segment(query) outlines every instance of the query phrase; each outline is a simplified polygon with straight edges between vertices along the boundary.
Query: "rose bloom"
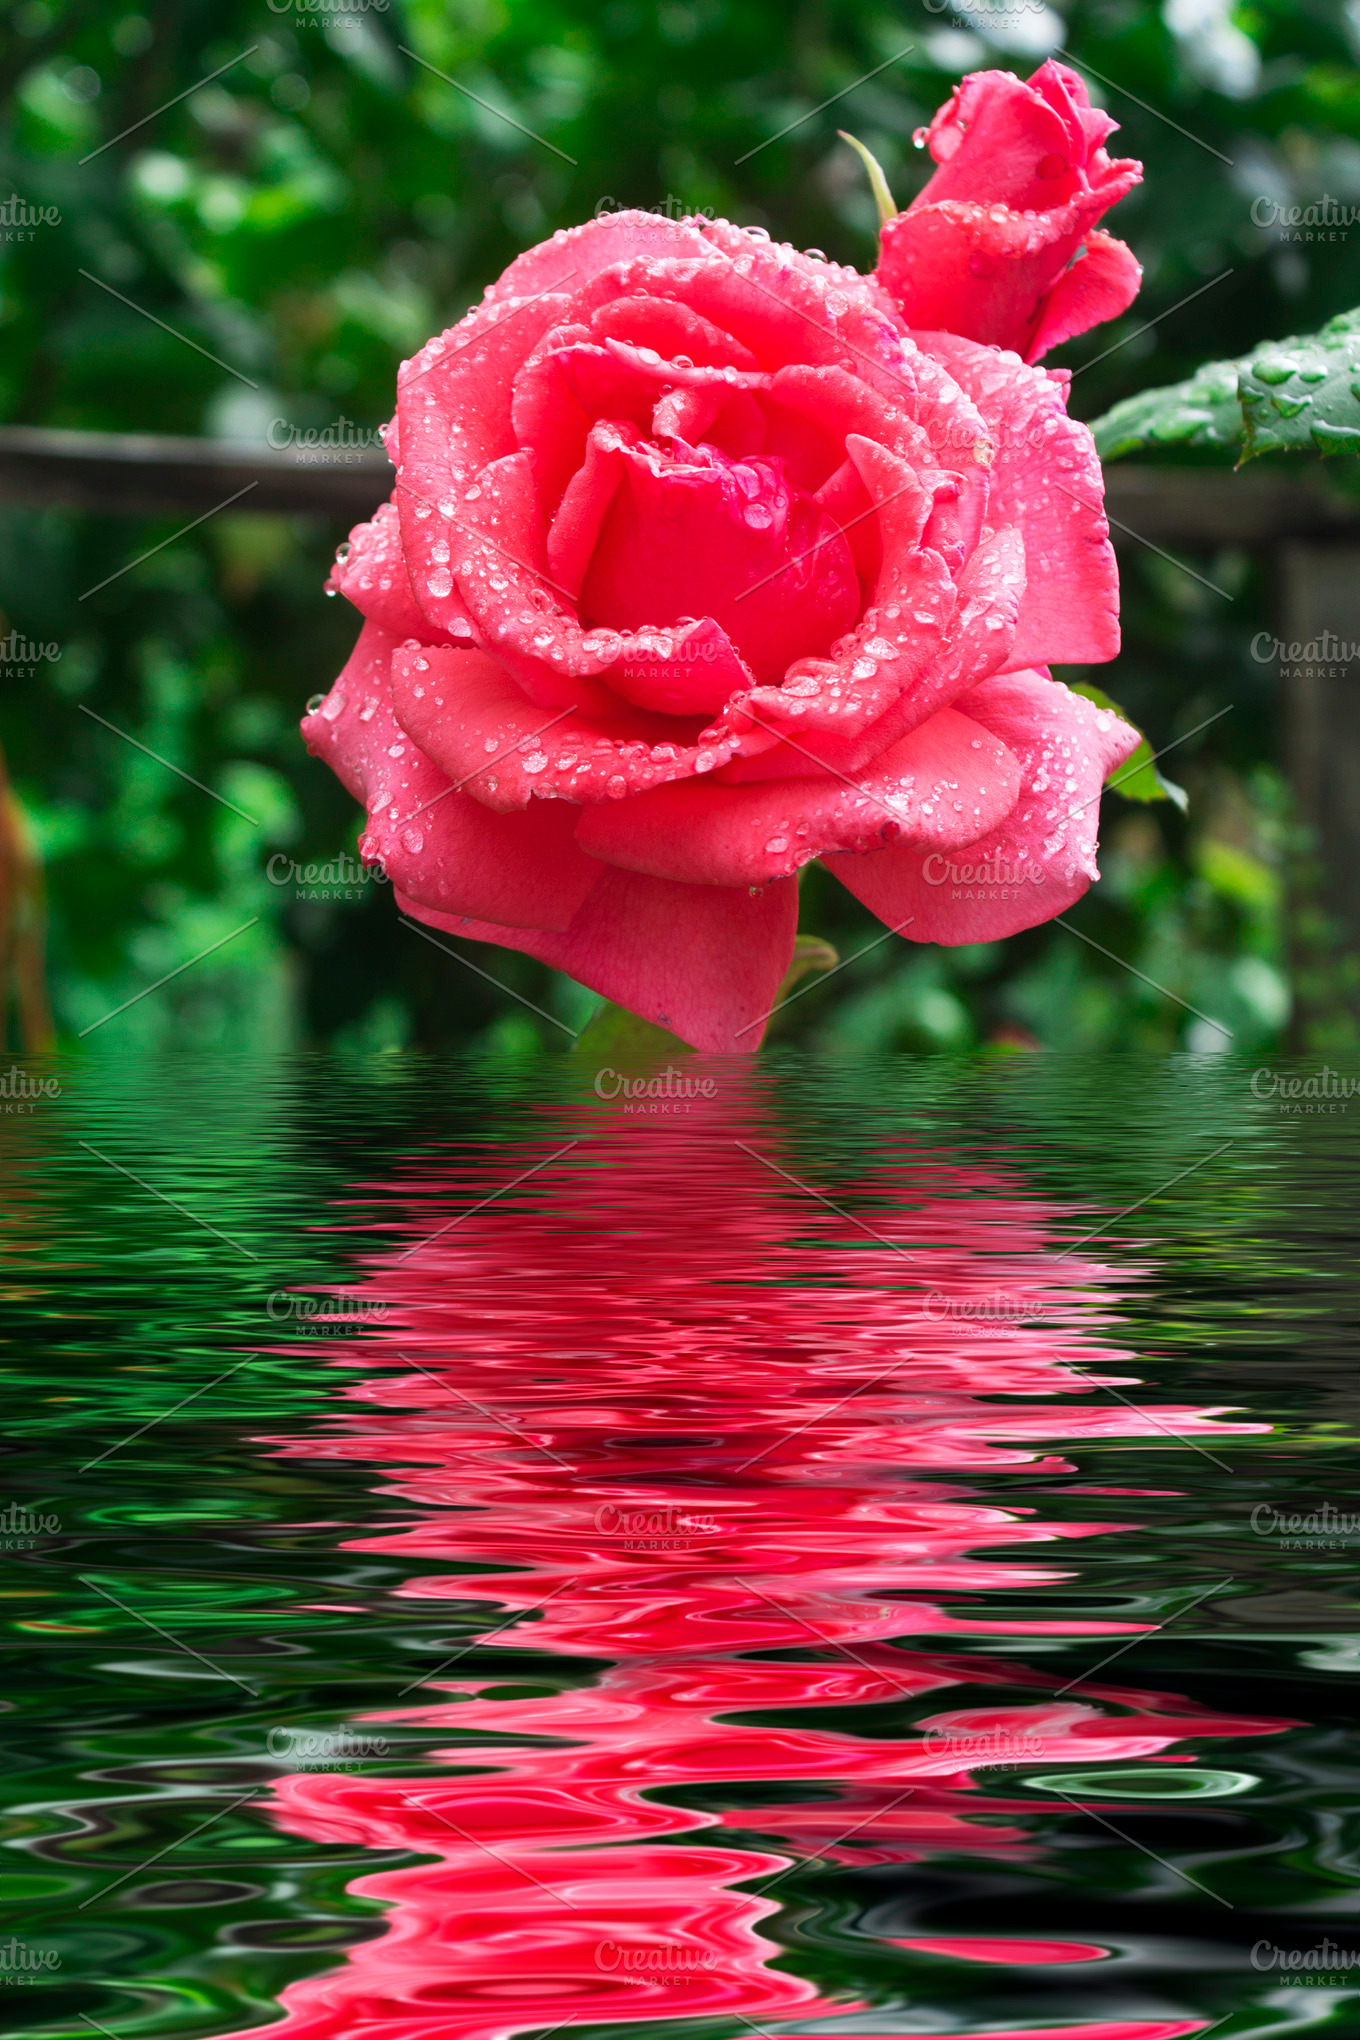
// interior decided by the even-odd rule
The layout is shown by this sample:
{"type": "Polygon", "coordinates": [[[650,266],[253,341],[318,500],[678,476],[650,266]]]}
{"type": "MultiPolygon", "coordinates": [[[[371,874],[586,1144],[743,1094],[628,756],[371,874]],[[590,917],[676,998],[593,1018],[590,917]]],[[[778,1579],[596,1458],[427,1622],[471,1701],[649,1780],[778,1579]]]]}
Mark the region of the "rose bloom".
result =
{"type": "Polygon", "coordinates": [[[1140,163],[1109,158],[1102,146],[1117,123],[1089,104],[1083,81],[1066,66],[1049,60],[1025,83],[1002,71],[966,77],[917,142],[927,146],[938,168],[916,200],[884,226],[877,274],[917,327],[936,327],[1015,351],[1031,363],[1053,347],[1126,310],[1138,290],[1142,270],[1126,245],[1096,228],[1096,221],[1142,177],[1140,163]]]}
{"type": "Polygon", "coordinates": [[[1025,365],[1016,352],[938,329],[949,308],[927,290],[925,331],[910,287],[898,288],[727,223],[622,212],[557,235],[514,261],[476,310],[402,366],[388,446],[398,473],[394,495],[342,548],[331,582],[367,619],[348,665],[302,728],[368,812],[360,855],[385,869],[404,912],[433,929],[530,953],[705,1051],[754,1049],[793,953],[800,867],[816,857],[889,927],[913,941],[979,943],[1057,915],[1097,876],[1094,854],[1101,782],[1138,742],[1130,727],[1049,678],[1046,663],[1107,661],[1119,649],[1117,581],[1091,433],[1065,415],[1066,375],[1025,365]],[[955,885],[949,871],[966,848],[971,869],[1026,870],[1025,884],[955,885]]]}

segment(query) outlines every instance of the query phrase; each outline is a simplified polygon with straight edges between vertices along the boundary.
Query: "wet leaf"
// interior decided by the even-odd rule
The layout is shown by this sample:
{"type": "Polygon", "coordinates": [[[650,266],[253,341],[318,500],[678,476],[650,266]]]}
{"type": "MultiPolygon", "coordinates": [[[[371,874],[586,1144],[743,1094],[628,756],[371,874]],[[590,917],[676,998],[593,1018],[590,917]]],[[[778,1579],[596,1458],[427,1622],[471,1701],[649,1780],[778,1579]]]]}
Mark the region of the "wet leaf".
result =
{"type": "Polygon", "coordinates": [[[1182,447],[1238,455],[1238,466],[1264,452],[1306,452],[1325,455],[1360,454],[1360,308],[1336,316],[1317,333],[1264,343],[1239,359],[1204,364],[1188,381],[1142,392],[1119,403],[1091,426],[1102,461],[1182,447]]]}
{"type": "MultiPolygon", "coordinates": [[[[1148,739],[1139,731],[1141,742],[1128,759],[1112,769],[1105,782],[1107,789],[1118,791],[1129,799],[1141,802],[1172,800],[1183,813],[1188,809],[1188,796],[1184,789],[1168,779],[1157,769],[1148,739]]],[[[1097,687],[1083,682],[1072,689],[1098,707],[1116,714],[1133,728],[1138,727],[1123,708],[1097,687]]]]}
{"type": "Polygon", "coordinates": [[[1211,449],[1228,456],[1241,451],[1244,421],[1238,395],[1238,362],[1223,361],[1206,364],[1191,378],[1178,384],[1146,390],[1119,403],[1091,426],[1101,460],[1114,460],[1133,453],[1148,453],[1175,447],[1211,449]]]}
{"type": "Polygon", "coordinates": [[[787,999],[802,979],[812,973],[824,973],[836,969],[840,960],[837,950],[824,939],[800,933],[796,939],[790,966],[779,986],[776,1005],[787,999]]]}
{"type": "Polygon", "coordinates": [[[1327,455],[1360,453],[1360,309],[1336,316],[1315,335],[1270,343],[1256,350],[1241,366],[1238,391],[1245,420],[1245,459],[1266,451],[1312,451],[1327,455]]]}
{"type": "Polygon", "coordinates": [[[573,1053],[595,1057],[606,1054],[618,1060],[647,1061],[659,1056],[669,1057],[678,1053],[692,1054],[692,1048],[677,1036],[611,1002],[605,1002],[596,1011],[578,1036],[573,1053]]]}

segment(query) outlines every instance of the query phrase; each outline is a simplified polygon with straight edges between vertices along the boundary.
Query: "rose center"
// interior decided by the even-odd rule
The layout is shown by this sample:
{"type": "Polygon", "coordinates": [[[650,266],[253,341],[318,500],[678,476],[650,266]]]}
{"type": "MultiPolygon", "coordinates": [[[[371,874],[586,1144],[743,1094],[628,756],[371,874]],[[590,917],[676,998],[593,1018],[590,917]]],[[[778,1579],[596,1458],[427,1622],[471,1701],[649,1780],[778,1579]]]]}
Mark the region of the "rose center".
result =
{"type": "Polygon", "coordinates": [[[862,600],[847,540],[823,508],[791,483],[779,457],[752,455],[738,459],[708,444],[692,447],[677,438],[665,447],[647,441],[621,449],[623,476],[603,520],[581,591],[581,618],[589,625],[635,630],[709,616],[718,623],[760,681],[778,681],[795,657],[823,654],[856,620],[862,600]]]}

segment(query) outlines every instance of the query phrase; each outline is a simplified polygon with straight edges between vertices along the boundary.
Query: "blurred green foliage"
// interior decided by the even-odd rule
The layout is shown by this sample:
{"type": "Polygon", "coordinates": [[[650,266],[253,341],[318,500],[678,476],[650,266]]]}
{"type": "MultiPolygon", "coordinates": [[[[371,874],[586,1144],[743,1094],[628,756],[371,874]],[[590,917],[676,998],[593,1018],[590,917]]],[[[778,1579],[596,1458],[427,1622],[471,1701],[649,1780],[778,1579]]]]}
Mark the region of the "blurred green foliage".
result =
{"type": "MultiPolygon", "coordinates": [[[[1108,221],[1146,265],[1144,293],[1128,317],[1062,349],[1079,416],[1360,304],[1360,228],[1291,228],[1290,210],[1360,201],[1360,15],[1334,0],[1080,0],[1064,12],[1036,1],[612,0],[585,6],[542,0],[154,0],[143,13],[85,0],[17,0],[0,39],[0,419],[57,426],[220,434],[259,442],[272,426],[374,428],[391,413],[397,361],[464,311],[523,246],[612,204],[712,211],[871,268],[876,210],[862,167],[835,130],[853,127],[905,203],[929,171],[911,138],[965,71],[995,64],[1023,72],[1060,49],[1122,123],[1117,147],[1145,160],[1147,181],[1108,221]]],[[[340,527],[228,511],[162,546],[187,518],[134,521],[0,507],[0,627],[57,652],[0,666],[0,743],[49,865],[52,985],[60,1028],[119,1055],[171,1038],[209,1045],[327,1042],[371,1048],[482,1037],[510,1052],[579,1028],[596,1001],[526,958],[465,944],[468,959],[555,1018],[548,1020],[401,927],[383,887],[332,865],[355,842],[354,806],[297,737],[296,716],[343,662],[357,621],[320,589],[340,527]],[[107,1011],[218,942],[222,947],[97,1028],[107,1011]]],[[[865,957],[806,990],[782,1019],[784,1033],[851,1050],[971,1044],[1214,1048],[1273,1040],[1288,1020],[1281,897],[1294,839],[1278,757],[1275,677],[1247,649],[1266,618],[1266,564],[1236,551],[1187,564],[1134,544],[1123,552],[1125,652],[1110,668],[1060,676],[1097,682],[1127,707],[1191,795],[1189,814],[1106,796],[1102,884],[1069,919],[1002,944],[948,951],[874,941],[881,928],[819,869],[807,874],[803,926],[865,957]]]]}

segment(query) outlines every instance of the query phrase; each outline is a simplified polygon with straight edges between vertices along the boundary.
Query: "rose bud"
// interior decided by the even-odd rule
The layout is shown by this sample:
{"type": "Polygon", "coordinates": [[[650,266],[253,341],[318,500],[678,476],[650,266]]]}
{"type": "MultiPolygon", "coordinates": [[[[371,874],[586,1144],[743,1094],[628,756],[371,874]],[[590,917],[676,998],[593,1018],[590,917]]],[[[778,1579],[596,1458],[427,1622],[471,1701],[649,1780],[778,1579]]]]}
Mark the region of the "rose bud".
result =
{"type": "Polygon", "coordinates": [[[1117,123],[1090,104],[1083,80],[1069,68],[1050,59],[1025,84],[1008,72],[986,71],[966,77],[916,141],[927,145],[938,168],[917,198],[883,225],[877,275],[913,329],[946,331],[1015,351],[1031,363],[1062,342],[1125,311],[1138,291],[1142,271],[1129,248],[1096,227],[1096,222],[1141,179],[1141,163],[1110,159],[1102,146],[1117,123]]]}

